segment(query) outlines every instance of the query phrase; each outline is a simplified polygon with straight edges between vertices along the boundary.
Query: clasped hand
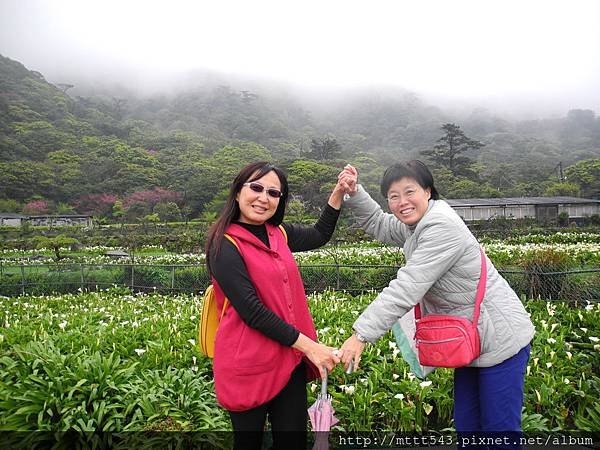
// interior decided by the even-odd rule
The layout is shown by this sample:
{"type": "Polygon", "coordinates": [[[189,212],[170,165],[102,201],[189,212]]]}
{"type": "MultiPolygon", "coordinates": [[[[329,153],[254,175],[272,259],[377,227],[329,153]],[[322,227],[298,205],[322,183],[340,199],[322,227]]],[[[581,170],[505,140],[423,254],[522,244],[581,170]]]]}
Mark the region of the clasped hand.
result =
{"type": "Polygon", "coordinates": [[[341,190],[345,193],[351,195],[356,192],[358,183],[358,172],[356,168],[349,164],[348,163],[340,173],[339,172],[336,188],[341,190]]]}

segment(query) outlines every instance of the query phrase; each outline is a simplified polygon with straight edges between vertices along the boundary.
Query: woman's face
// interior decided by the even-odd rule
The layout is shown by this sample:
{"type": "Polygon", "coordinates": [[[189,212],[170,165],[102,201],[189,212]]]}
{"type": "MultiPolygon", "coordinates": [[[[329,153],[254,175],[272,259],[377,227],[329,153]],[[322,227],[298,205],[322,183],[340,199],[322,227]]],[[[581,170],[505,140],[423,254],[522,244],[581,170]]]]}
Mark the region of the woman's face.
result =
{"type": "Polygon", "coordinates": [[[414,178],[404,177],[390,185],[387,196],[388,204],[391,212],[403,223],[409,225],[414,225],[421,219],[427,210],[428,206],[428,202],[431,196],[431,188],[423,189],[414,178]]]}
{"type": "Polygon", "coordinates": [[[280,198],[275,195],[281,192],[281,184],[278,176],[274,171],[270,171],[262,177],[247,184],[246,182],[236,197],[240,210],[239,222],[256,225],[260,225],[264,223],[274,215],[279,204],[280,198]]]}

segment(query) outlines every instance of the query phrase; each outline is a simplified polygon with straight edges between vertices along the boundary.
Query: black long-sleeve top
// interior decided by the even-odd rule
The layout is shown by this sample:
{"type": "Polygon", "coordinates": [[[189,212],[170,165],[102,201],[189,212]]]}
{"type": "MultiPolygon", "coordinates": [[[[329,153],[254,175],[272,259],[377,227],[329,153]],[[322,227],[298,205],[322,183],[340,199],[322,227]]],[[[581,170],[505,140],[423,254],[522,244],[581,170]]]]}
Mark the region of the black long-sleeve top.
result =
{"type": "MultiPolygon", "coordinates": [[[[211,256],[210,264],[213,275],[229,301],[241,318],[246,324],[285,346],[292,346],[299,337],[299,330],[279,317],[272,311],[264,306],[258,296],[248,273],[244,262],[237,248],[227,239],[223,239],[218,257],[211,256]]],[[[329,241],[334,231],[340,212],[328,204],[323,210],[319,219],[313,227],[286,224],[282,224],[288,236],[288,246],[292,252],[312,250],[321,246],[329,241]]],[[[253,225],[235,222],[259,238],[269,248],[269,241],[265,225],[253,225]]]]}

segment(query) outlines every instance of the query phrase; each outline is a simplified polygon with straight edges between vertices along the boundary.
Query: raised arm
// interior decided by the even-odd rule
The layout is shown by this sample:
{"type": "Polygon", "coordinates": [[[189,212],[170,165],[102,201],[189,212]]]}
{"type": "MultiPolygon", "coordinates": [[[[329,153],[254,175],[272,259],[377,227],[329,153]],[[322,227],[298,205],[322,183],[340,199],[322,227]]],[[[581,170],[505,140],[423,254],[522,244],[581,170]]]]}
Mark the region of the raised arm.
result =
{"type": "Polygon", "coordinates": [[[338,185],[342,186],[348,194],[345,205],[351,208],[353,217],[360,226],[369,234],[378,240],[388,244],[392,244],[402,246],[407,238],[409,231],[407,226],[403,224],[392,214],[384,212],[379,204],[373,200],[370,196],[358,182],[358,171],[348,164],[340,174],[338,178],[338,185]]]}
{"type": "Polygon", "coordinates": [[[338,182],[334,188],[325,207],[322,211],[318,220],[312,227],[299,225],[287,224],[283,224],[288,236],[288,244],[292,252],[311,250],[325,245],[331,238],[334,232],[339,216],[344,194],[346,192],[338,182]]]}

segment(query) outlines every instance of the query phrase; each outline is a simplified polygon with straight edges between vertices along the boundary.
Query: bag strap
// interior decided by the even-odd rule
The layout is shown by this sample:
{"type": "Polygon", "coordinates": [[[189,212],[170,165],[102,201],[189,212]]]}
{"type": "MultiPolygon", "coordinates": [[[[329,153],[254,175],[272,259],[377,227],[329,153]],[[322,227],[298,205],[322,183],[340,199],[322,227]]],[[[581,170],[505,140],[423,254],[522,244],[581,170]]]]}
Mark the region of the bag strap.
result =
{"type": "Polygon", "coordinates": [[[480,306],[482,302],[485,295],[487,278],[487,268],[486,257],[484,251],[480,246],[481,264],[481,271],[480,278],[478,284],[473,319],[473,323],[475,327],[477,325],[480,313],[480,306]]]}
{"type": "MultiPolygon", "coordinates": [[[[229,301],[227,297],[225,297],[219,321],[221,321],[229,304],[229,301]]],[[[232,236],[226,233],[224,233],[224,237],[230,241],[236,248],[239,253],[239,247],[236,241],[234,240],[232,236]]]]}
{"type": "MultiPolygon", "coordinates": [[[[477,325],[480,313],[480,306],[483,299],[485,295],[487,278],[487,264],[485,254],[482,248],[480,246],[481,266],[480,275],[478,283],[475,301],[475,305],[473,317],[473,323],[475,326],[477,325]]],[[[421,319],[421,314],[420,305],[418,302],[414,309],[415,319],[417,320],[421,319]]]]}
{"type": "MultiPolygon", "coordinates": [[[[230,241],[236,248],[239,253],[239,247],[237,243],[234,238],[230,235],[226,233],[224,233],[224,237],[230,241]]],[[[229,301],[226,296],[225,298],[220,318],[221,321],[223,317],[226,309],[229,304],[229,301]]],[[[286,243],[288,242],[288,236],[286,231],[282,224],[278,226],[280,227],[278,227],[281,231],[285,239],[286,243]]]]}
{"type": "Polygon", "coordinates": [[[288,242],[288,236],[286,231],[284,227],[280,224],[278,227],[281,231],[285,239],[286,243],[288,242]]]}

